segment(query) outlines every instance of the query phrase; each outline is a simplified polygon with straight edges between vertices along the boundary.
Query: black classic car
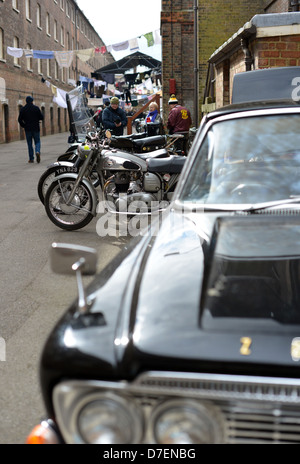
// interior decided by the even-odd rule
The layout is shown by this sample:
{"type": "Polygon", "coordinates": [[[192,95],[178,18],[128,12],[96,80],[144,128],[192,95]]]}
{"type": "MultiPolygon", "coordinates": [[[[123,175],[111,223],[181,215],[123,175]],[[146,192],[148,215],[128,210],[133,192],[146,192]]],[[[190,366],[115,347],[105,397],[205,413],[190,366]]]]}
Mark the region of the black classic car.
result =
{"type": "MultiPolygon", "coordinates": [[[[189,154],[176,192],[167,214],[153,222],[147,233],[136,238],[84,291],[79,279],[79,296],[50,334],[41,358],[41,385],[48,418],[40,426],[39,432],[45,443],[147,444],[264,443],[300,443],[300,106],[290,95],[290,99],[235,103],[207,115],[203,120],[189,154]]],[[[93,272],[95,255],[91,250],[53,244],[54,266],[61,266],[59,272],[72,266],[76,272],[93,272]]]]}

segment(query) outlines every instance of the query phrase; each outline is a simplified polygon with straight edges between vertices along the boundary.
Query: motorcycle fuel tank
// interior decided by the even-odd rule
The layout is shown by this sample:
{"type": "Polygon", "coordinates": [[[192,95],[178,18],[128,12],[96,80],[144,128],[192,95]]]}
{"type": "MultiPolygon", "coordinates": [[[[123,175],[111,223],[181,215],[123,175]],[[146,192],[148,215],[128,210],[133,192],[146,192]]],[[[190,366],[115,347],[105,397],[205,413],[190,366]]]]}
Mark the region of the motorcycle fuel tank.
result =
{"type": "Polygon", "coordinates": [[[101,169],[105,169],[110,171],[131,170],[138,170],[147,171],[147,166],[146,161],[142,159],[135,155],[129,153],[117,152],[106,151],[108,152],[104,152],[98,164],[101,169]]]}

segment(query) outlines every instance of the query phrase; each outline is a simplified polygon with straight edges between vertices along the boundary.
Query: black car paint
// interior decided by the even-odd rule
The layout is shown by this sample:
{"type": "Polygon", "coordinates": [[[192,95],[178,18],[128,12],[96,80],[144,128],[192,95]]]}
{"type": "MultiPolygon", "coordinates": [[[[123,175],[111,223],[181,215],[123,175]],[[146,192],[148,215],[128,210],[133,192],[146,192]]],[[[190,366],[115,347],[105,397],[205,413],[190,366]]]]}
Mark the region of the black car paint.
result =
{"type": "MultiPolygon", "coordinates": [[[[300,377],[299,363],[293,361],[290,352],[292,339],[299,336],[300,328],[298,321],[288,324],[270,316],[273,308],[255,294],[257,304],[264,304],[265,318],[245,317],[244,308],[249,302],[237,301],[228,317],[218,319],[218,298],[214,295],[207,299],[209,289],[219,289],[215,269],[224,268],[223,276],[230,275],[237,269],[245,274],[244,288],[250,287],[252,281],[261,275],[267,298],[271,301],[275,288],[281,296],[291,290],[287,287],[292,281],[293,289],[290,304],[297,309],[299,300],[299,265],[300,245],[295,239],[297,229],[300,225],[299,217],[249,215],[237,217],[228,212],[210,212],[202,216],[187,212],[183,215],[175,206],[168,218],[161,226],[159,236],[155,227],[151,234],[134,240],[94,281],[87,290],[93,302],[88,314],[79,316],[76,301],[53,329],[43,351],[40,371],[43,396],[50,417],[54,417],[52,390],[59,381],[66,379],[132,380],[140,373],[151,370],[227,374],[300,377]],[[233,226],[234,222],[242,228],[241,240],[238,244],[242,256],[225,256],[218,256],[218,236],[224,222],[233,226]],[[280,232],[285,224],[292,222],[295,229],[286,232],[285,241],[293,249],[284,256],[275,256],[270,260],[265,260],[265,226],[274,230],[276,241],[281,239],[280,232]],[[249,223],[256,232],[253,238],[257,255],[254,259],[246,254],[250,244],[246,239],[249,223]],[[252,339],[246,355],[242,348],[244,338],[252,339]],[[270,287],[268,279],[271,272],[275,278],[275,287],[270,287]],[[268,276],[264,274],[267,265],[268,276]]],[[[282,101],[274,103],[266,102],[249,103],[228,106],[206,116],[201,127],[218,117],[260,108],[272,108],[299,107],[297,102],[282,101]]],[[[203,136],[199,130],[194,143],[199,144],[203,136]]],[[[188,172],[190,162],[189,158],[184,169],[188,172]]]]}
{"type": "MultiPolygon", "coordinates": [[[[52,333],[43,353],[41,375],[45,401],[48,406],[48,412],[52,415],[51,388],[62,378],[115,380],[135,378],[139,373],[150,370],[234,373],[259,375],[263,372],[275,377],[282,375],[287,369],[299,378],[299,366],[291,360],[290,347],[293,336],[299,335],[300,325],[282,324],[278,318],[272,317],[273,301],[270,297],[270,273],[275,275],[275,285],[282,294],[289,292],[288,283],[291,278],[294,286],[292,304],[296,309],[299,298],[299,265],[300,243],[295,243],[296,230],[291,230],[289,245],[295,248],[293,255],[281,256],[266,260],[266,249],[263,230],[272,224],[275,232],[274,240],[278,239],[287,221],[284,217],[268,216],[235,217],[227,214],[209,214],[209,220],[201,225],[201,217],[193,218],[193,213],[184,217],[174,211],[163,225],[158,236],[147,236],[127,249],[97,278],[87,292],[93,301],[89,314],[74,317],[76,312],[76,302],[52,333]],[[225,312],[220,319],[218,297],[205,298],[211,289],[217,287],[213,266],[224,267],[221,274],[226,277],[236,268],[245,275],[243,282],[235,282],[236,288],[222,294],[221,303],[225,312]],[[233,234],[239,224],[242,239],[236,245],[242,256],[223,256],[218,253],[218,238],[223,223],[230,227],[226,234],[233,234]],[[249,304],[238,297],[240,291],[249,288],[255,280],[264,288],[264,299],[257,295],[252,296],[265,317],[259,317],[257,313],[250,317],[246,313],[249,304]],[[241,351],[243,336],[252,338],[251,353],[246,357],[241,351]],[[251,244],[246,238],[250,220],[251,231],[256,230],[251,244]],[[255,247],[257,255],[254,261],[247,253],[248,248],[255,247]],[[226,308],[226,298],[236,303],[226,308]],[[125,340],[129,342],[116,344],[116,340],[125,340]]],[[[300,219],[296,217],[291,219],[296,228],[300,226],[300,219]]]]}

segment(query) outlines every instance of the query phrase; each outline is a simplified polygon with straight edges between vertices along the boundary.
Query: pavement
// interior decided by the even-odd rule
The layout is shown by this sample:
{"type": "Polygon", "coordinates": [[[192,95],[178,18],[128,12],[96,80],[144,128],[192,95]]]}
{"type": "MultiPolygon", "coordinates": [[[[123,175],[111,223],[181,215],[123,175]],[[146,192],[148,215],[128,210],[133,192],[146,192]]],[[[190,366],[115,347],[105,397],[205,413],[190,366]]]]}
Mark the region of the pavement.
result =
{"type": "MultiPolygon", "coordinates": [[[[44,136],[41,136],[41,162],[44,166],[48,161],[52,162],[56,161],[57,156],[55,155],[58,153],[64,153],[68,147],[68,141],[69,132],[64,132],[62,133],[44,136]]],[[[2,155],[6,155],[6,159],[12,159],[8,157],[10,153],[14,154],[18,152],[20,156],[24,156],[24,164],[28,163],[29,158],[26,140],[22,140],[13,142],[0,144],[0,155],[3,160],[2,155]]]]}
{"type": "Polygon", "coordinates": [[[67,132],[41,137],[41,162],[30,164],[26,140],[18,141],[0,145],[0,257],[0,409],[1,413],[0,428],[0,444],[22,444],[32,428],[45,414],[39,383],[39,365],[41,352],[50,331],[77,295],[77,285],[73,276],[63,276],[53,273],[50,265],[49,252],[52,242],[71,243],[88,246],[97,249],[99,271],[117,255],[130,237],[99,236],[97,232],[98,217],[93,219],[90,224],[78,231],[65,231],[55,226],[46,215],[44,207],[38,198],[37,189],[38,180],[49,164],[56,161],[58,156],[66,151],[69,133],[67,132]],[[5,344],[5,354],[1,348],[1,342],[5,344]]]}

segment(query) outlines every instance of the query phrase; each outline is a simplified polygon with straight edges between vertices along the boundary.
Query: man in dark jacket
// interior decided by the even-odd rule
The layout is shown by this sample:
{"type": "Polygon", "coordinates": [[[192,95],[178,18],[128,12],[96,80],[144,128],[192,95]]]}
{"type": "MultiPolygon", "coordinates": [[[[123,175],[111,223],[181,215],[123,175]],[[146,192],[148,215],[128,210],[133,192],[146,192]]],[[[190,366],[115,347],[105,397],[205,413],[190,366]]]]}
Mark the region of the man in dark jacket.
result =
{"type": "Polygon", "coordinates": [[[36,159],[38,164],[40,161],[40,153],[41,149],[40,134],[40,126],[39,122],[43,120],[44,117],[39,107],[33,104],[33,97],[29,96],[26,99],[26,106],[22,107],[19,114],[18,121],[21,127],[25,129],[26,138],[28,147],[29,159],[28,163],[34,163],[33,139],[35,144],[36,159]]]}
{"type": "Polygon", "coordinates": [[[119,99],[116,97],[112,97],[110,101],[110,106],[104,109],[102,116],[102,122],[104,129],[109,129],[112,133],[114,135],[118,136],[123,135],[123,130],[127,125],[127,117],[125,111],[119,107],[119,99]]]}

